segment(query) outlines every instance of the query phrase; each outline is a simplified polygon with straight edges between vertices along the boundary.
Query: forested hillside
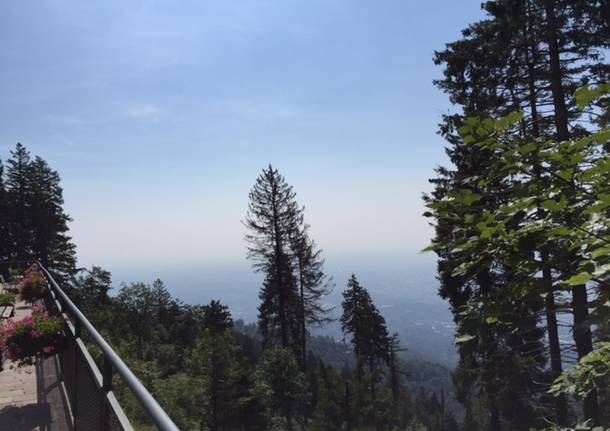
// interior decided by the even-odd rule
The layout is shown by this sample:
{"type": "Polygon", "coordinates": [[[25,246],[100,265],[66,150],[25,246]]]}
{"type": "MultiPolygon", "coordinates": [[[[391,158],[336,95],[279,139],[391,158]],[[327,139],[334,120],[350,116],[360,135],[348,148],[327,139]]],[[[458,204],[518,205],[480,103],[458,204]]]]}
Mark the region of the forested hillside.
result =
{"type": "MultiPolygon", "coordinates": [[[[115,297],[109,296],[111,274],[99,268],[94,268],[79,275],[71,293],[91,320],[113,344],[119,353],[182,429],[242,429],[263,430],[275,426],[285,429],[289,416],[295,429],[305,426],[309,429],[339,429],[347,423],[369,420],[387,428],[393,422],[404,427],[407,423],[428,425],[428,429],[458,429],[455,417],[456,406],[450,398],[452,392],[448,369],[399,353],[400,358],[389,358],[396,374],[389,373],[391,367],[367,369],[357,382],[357,357],[350,346],[327,337],[308,337],[309,348],[305,368],[301,368],[289,350],[281,348],[268,348],[263,352],[262,336],[256,325],[232,321],[229,310],[218,301],[202,306],[185,305],[171,296],[159,279],[151,285],[140,283],[124,285],[115,297]],[[375,389],[375,402],[372,401],[371,388],[375,389]]],[[[120,385],[116,390],[129,416],[145,430],[148,419],[127,390],[120,385]]]]}

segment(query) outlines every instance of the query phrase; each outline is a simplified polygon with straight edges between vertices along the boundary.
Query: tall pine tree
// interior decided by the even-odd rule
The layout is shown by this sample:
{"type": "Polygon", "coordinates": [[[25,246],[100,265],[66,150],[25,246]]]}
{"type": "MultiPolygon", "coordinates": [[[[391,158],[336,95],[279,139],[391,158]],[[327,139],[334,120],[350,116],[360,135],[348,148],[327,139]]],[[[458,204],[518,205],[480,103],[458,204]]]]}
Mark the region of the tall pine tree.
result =
{"type": "Polygon", "coordinates": [[[324,306],[321,300],[332,291],[332,283],[323,270],[324,262],[319,249],[309,235],[309,227],[304,221],[304,209],[297,204],[295,193],[276,169],[269,165],[258,178],[250,194],[250,202],[245,224],[249,231],[246,237],[248,244],[248,257],[254,261],[254,269],[265,274],[265,279],[260,293],[259,324],[265,346],[274,344],[292,349],[299,361],[303,370],[306,369],[308,327],[328,323],[331,309],[324,306]]]}
{"type": "Polygon", "coordinates": [[[67,280],[75,274],[75,247],[68,234],[70,218],[63,210],[63,194],[58,173],[50,168],[46,162],[37,156],[33,161],[24,145],[18,144],[7,163],[5,184],[6,190],[6,212],[8,216],[8,224],[10,243],[10,257],[18,261],[39,260],[55,275],[62,280],[67,280]]]}
{"type": "Polygon", "coordinates": [[[269,165],[258,178],[249,195],[250,199],[245,224],[249,231],[245,237],[248,244],[248,257],[254,261],[254,269],[265,274],[265,279],[260,294],[261,303],[259,307],[259,327],[263,337],[263,345],[277,345],[291,349],[300,359],[302,346],[301,339],[302,323],[298,289],[293,267],[290,246],[291,235],[299,230],[303,210],[295,200],[296,194],[278,171],[269,165]]]}
{"type": "Polygon", "coordinates": [[[13,240],[12,245],[13,251],[12,253],[13,257],[20,261],[24,261],[32,257],[32,242],[33,230],[31,220],[32,193],[31,188],[31,160],[30,155],[24,146],[19,143],[11,153],[11,157],[7,163],[6,181],[7,193],[7,200],[9,208],[10,226],[13,240]]]}
{"type": "Polygon", "coordinates": [[[12,246],[11,241],[11,236],[9,222],[9,208],[7,198],[7,191],[4,182],[4,166],[1,159],[0,162],[0,261],[8,260],[11,256],[11,250],[12,246]]]}
{"type": "MultiPolygon", "coordinates": [[[[360,392],[365,384],[365,377],[368,378],[368,387],[370,399],[370,407],[364,421],[369,425],[379,425],[378,413],[380,413],[375,407],[377,399],[377,384],[380,379],[381,367],[389,364],[391,355],[390,345],[391,341],[386,325],[385,320],[374,304],[370,295],[366,289],[360,285],[356,277],[352,274],[347,284],[347,288],[343,293],[341,324],[343,333],[349,337],[357,360],[356,369],[356,377],[360,392]],[[369,375],[365,376],[365,367],[369,375]]],[[[363,396],[361,393],[358,402],[361,409],[365,408],[363,396]]]]}
{"type": "Polygon", "coordinates": [[[297,281],[299,292],[301,331],[300,337],[301,341],[301,360],[303,368],[306,369],[308,326],[319,326],[331,322],[330,314],[332,308],[324,306],[321,302],[325,296],[329,295],[333,288],[332,280],[323,272],[324,261],[321,255],[322,251],[317,248],[316,244],[309,236],[309,225],[302,224],[298,231],[291,233],[291,250],[294,260],[295,277],[297,281]]]}

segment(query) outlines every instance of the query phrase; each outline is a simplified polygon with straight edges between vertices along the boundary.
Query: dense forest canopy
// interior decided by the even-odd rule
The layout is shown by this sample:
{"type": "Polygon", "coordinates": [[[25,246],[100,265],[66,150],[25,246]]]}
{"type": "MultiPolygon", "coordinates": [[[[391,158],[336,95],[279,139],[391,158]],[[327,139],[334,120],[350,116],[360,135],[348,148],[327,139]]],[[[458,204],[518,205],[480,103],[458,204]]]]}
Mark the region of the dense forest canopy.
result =
{"type": "MultiPolygon", "coordinates": [[[[257,323],[235,321],[221,297],[204,305],[186,304],[172,296],[162,281],[126,283],[112,293],[111,274],[103,268],[77,269],[58,173],[19,143],[5,162],[0,162],[0,260],[7,262],[42,261],[62,283],[72,298],[183,430],[326,430],[485,431],[597,429],[610,428],[610,66],[605,57],[610,47],[610,4],[604,0],[498,0],[482,3],[486,17],[464,29],[461,37],[433,55],[434,62],[443,68],[443,77],[434,82],[457,108],[442,118],[439,128],[451,166],[437,168],[432,192],[423,196],[435,235],[428,250],[438,254],[439,295],[448,302],[454,317],[459,362],[452,374],[454,389],[414,383],[433,379],[424,364],[406,360],[399,336],[387,325],[381,309],[356,275],[335,282],[325,270],[323,254],[311,234],[305,210],[287,179],[272,165],[262,169],[244,206],[245,247],[254,271],[261,273],[257,323]],[[342,303],[338,314],[344,340],[311,335],[313,330],[331,322],[333,314],[325,299],[333,289],[342,288],[342,303]]],[[[136,429],[151,429],[153,424],[120,380],[114,390],[136,429]]],[[[102,355],[90,346],[99,364],[102,355]]]]}

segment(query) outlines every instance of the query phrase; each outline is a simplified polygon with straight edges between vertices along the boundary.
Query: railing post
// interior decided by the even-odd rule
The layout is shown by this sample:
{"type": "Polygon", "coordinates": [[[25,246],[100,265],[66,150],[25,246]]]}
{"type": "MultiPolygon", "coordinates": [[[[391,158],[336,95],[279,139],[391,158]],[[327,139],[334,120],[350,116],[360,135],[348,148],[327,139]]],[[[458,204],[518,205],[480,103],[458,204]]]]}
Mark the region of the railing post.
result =
{"type": "Polygon", "coordinates": [[[107,355],[104,354],[103,360],[102,379],[101,402],[102,410],[100,420],[99,430],[104,431],[108,428],[107,423],[109,414],[108,409],[109,408],[108,401],[108,392],[112,390],[113,367],[111,362],[107,355]]]}
{"type": "Polygon", "coordinates": [[[74,430],[78,431],[78,367],[78,340],[80,337],[81,327],[79,321],[73,318],[74,330],[74,389],[74,403],[72,407],[74,415],[74,430]]]}
{"type": "Polygon", "coordinates": [[[74,345],[74,369],[73,400],[74,400],[72,408],[73,408],[74,421],[74,430],[77,431],[79,430],[78,417],[78,389],[79,383],[78,379],[79,367],[78,339],[80,338],[81,334],[81,324],[79,320],[72,318],[72,322],[74,326],[75,332],[75,337],[73,341],[74,345]]]}
{"type": "Polygon", "coordinates": [[[75,329],[75,338],[79,339],[81,336],[81,324],[79,320],[74,318],[72,319],[75,329]]]}
{"type": "Polygon", "coordinates": [[[112,386],[113,368],[111,363],[108,357],[104,354],[103,369],[103,386],[102,388],[104,392],[108,392],[112,390],[112,386]]]}

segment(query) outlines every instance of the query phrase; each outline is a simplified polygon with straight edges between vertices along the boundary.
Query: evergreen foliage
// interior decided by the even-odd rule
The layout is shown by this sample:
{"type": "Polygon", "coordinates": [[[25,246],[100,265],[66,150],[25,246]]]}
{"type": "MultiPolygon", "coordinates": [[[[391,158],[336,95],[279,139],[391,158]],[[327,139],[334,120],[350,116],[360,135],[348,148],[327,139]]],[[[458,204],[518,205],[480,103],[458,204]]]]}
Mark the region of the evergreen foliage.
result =
{"type": "MultiPolygon", "coordinates": [[[[410,365],[395,357],[391,366],[379,362],[375,371],[376,401],[371,400],[369,381],[366,375],[361,386],[356,380],[355,359],[342,344],[327,338],[313,338],[311,344],[315,351],[308,353],[308,369],[304,372],[292,350],[277,346],[261,349],[260,334],[255,325],[245,325],[240,321],[234,322],[226,306],[215,299],[205,306],[186,305],[169,295],[163,283],[157,280],[153,284],[137,283],[123,285],[117,296],[110,296],[110,274],[97,266],[78,275],[70,294],[78,305],[112,345],[181,429],[198,430],[244,430],[260,431],[273,429],[340,430],[356,431],[406,429],[408,423],[415,417],[431,431],[447,431],[459,429],[452,412],[441,408],[440,400],[427,392],[409,394],[402,371],[410,365]],[[334,361],[349,363],[340,370],[328,364],[334,361]],[[390,377],[390,367],[395,368],[398,382],[390,377]],[[398,409],[393,408],[396,393],[398,409]],[[336,358],[337,351],[343,352],[341,358],[336,358]]],[[[115,379],[115,391],[128,416],[139,430],[151,425],[150,421],[120,379],[115,379]]],[[[421,365],[411,365],[412,373],[417,373],[421,365]]],[[[102,355],[97,351],[96,359],[101,366],[102,355]]],[[[400,349],[393,343],[394,354],[400,349]]]]}
{"type": "Polygon", "coordinates": [[[200,421],[200,428],[214,431],[240,429],[242,425],[239,421],[244,420],[246,415],[249,401],[249,385],[246,367],[243,361],[236,335],[227,327],[223,329],[213,326],[207,326],[200,336],[190,356],[187,366],[190,376],[194,377],[192,383],[196,385],[195,396],[202,413],[200,421]]]}
{"type": "Polygon", "coordinates": [[[255,393],[259,396],[265,409],[266,415],[270,429],[286,430],[301,429],[304,423],[304,419],[300,413],[301,407],[308,400],[306,376],[301,370],[291,350],[280,347],[266,349],[256,371],[255,377],[256,383],[254,389],[255,393]]]}
{"type": "Polygon", "coordinates": [[[302,365],[306,365],[307,340],[308,334],[307,328],[311,326],[321,326],[331,321],[330,314],[332,309],[322,304],[323,298],[332,292],[333,286],[332,281],[323,271],[324,260],[321,256],[322,251],[316,247],[316,243],[308,236],[309,225],[301,223],[298,231],[292,234],[290,244],[292,254],[294,258],[294,266],[299,292],[301,331],[300,337],[301,341],[302,365]]]}
{"type": "MultiPolygon", "coordinates": [[[[581,283],[565,284],[561,282],[578,272],[579,253],[569,238],[547,234],[542,225],[552,231],[580,223],[587,217],[578,207],[588,201],[571,186],[570,165],[561,157],[562,146],[548,148],[547,140],[558,142],[590,136],[595,125],[604,126],[608,121],[608,96],[597,87],[575,90],[584,83],[608,83],[610,69],[603,56],[610,43],[608,35],[608,5],[604,1],[498,0],[483,3],[487,17],[463,30],[462,39],[448,44],[445,50],[435,53],[435,63],[444,66],[444,78],[434,81],[462,111],[445,116],[439,130],[449,144],[447,153],[455,169],[439,168],[434,192],[425,198],[435,219],[436,235],[433,248],[439,257],[440,295],[450,301],[458,328],[459,366],[454,376],[460,399],[467,405],[468,419],[490,429],[523,429],[536,425],[539,417],[564,426],[573,421],[566,397],[560,393],[551,403],[546,390],[569,364],[559,337],[559,315],[569,304],[573,318],[573,347],[580,360],[594,349],[588,308],[597,295],[587,291],[585,277],[572,279],[581,283]],[[504,225],[494,225],[496,215],[519,199],[532,199],[504,225]],[[501,228],[512,231],[519,240],[499,250],[489,246],[501,228]],[[564,192],[564,203],[555,204],[556,196],[546,193],[556,187],[564,192]],[[467,248],[462,245],[474,236],[481,239],[467,248]],[[589,105],[584,111],[578,100],[588,96],[589,105]],[[485,317],[487,308],[494,308],[499,315],[485,317]],[[483,118],[506,118],[500,124],[483,118]],[[485,411],[474,418],[473,411],[485,411]],[[564,185],[556,183],[563,176],[564,185]]],[[[598,420],[600,408],[594,390],[583,401],[584,416],[598,420]]]]}
{"type": "Polygon", "coordinates": [[[60,280],[68,280],[75,272],[75,248],[68,234],[68,223],[72,220],[63,210],[63,194],[58,173],[50,168],[46,162],[39,157],[31,158],[30,154],[23,145],[17,144],[5,166],[0,161],[0,260],[20,263],[28,261],[39,260],[60,280]]]}
{"type": "Polygon", "coordinates": [[[298,357],[302,356],[301,347],[301,310],[296,279],[293,270],[290,249],[290,237],[298,230],[303,211],[295,200],[296,194],[277,170],[270,166],[258,177],[250,195],[250,201],[245,223],[250,232],[245,236],[248,243],[248,255],[254,262],[254,268],[266,275],[260,294],[261,303],[259,307],[259,327],[263,336],[263,345],[276,345],[292,349],[298,357]]]}
{"type": "Polygon", "coordinates": [[[357,411],[363,416],[357,420],[366,425],[372,426],[385,421],[381,417],[388,407],[379,405],[386,401],[379,398],[377,392],[377,384],[381,377],[381,367],[391,364],[391,340],[383,317],[375,306],[367,290],[360,285],[356,277],[352,274],[347,284],[347,288],[343,293],[341,324],[344,334],[350,337],[350,341],[356,357],[356,371],[357,411]],[[368,399],[365,399],[364,393],[365,387],[368,387],[368,399]]]}
{"type": "Polygon", "coordinates": [[[324,362],[319,360],[316,367],[316,380],[318,383],[318,395],[315,410],[312,417],[309,429],[312,431],[338,431],[342,430],[343,424],[347,423],[344,410],[341,401],[343,398],[343,386],[340,378],[335,370],[331,367],[325,366],[324,362]]]}
{"type": "Polygon", "coordinates": [[[265,279],[260,293],[259,324],[265,346],[277,345],[291,349],[299,360],[302,369],[306,369],[308,327],[322,324],[329,321],[329,309],[324,306],[321,301],[332,289],[331,281],[324,273],[321,252],[309,235],[309,227],[304,221],[304,208],[300,207],[296,201],[296,194],[279,172],[270,165],[258,178],[249,195],[250,201],[245,222],[249,232],[245,238],[248,243],[248,257],[253,260],[255,270],[265,273],[265,279]]]}

